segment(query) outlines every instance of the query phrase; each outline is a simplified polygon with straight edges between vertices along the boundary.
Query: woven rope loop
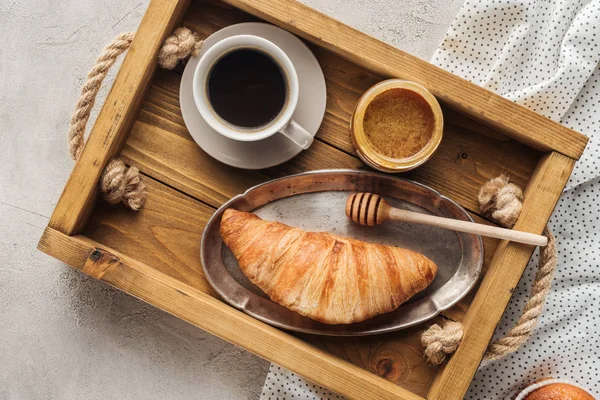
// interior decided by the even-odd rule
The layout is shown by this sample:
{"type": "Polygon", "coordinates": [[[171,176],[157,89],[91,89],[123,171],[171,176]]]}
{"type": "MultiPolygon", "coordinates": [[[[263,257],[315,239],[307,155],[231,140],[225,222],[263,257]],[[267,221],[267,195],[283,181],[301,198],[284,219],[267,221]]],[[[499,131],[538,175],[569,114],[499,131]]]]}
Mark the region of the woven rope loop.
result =
{"type": "MultiPolygon", "coordinates": [[[[547,296],[550,290],[553,276],[557,263],[555,239],[547,226],[543,233],[549,239],[546,247],[541,248],[538,267],[530,296],[518,321],[505,337],[499,338],[489,345],[483,359],[495,360],[503,357],[517,350],[529,337],[535,328],[541,314],[547,296]]],[[[481,211],[483,215],[495,221],[502,226],[512,228],[515,224],[522,209],[523,195],[522,189],[510,182],[507,176],[503,175],[489,181],[482,187],[478,196],[481,211]]],[[[434,324],[421,334],[421,340],[426,360],[434,364],[440,364],[447,356],[452,354],[459,346],[463,336],[463,327],[460,322],[448,321],[442,326],[434,324]]]]}
{"type": "Polygon", "coordinates": [[[165,69],[171,69],[175,68],[179,61],[192,55],[195,56],[198,54],[203,42],[196,33],[185,27],[179,27],[166,39],[158,55],[158,61],[160,66],[165,69]]]}
{"type": "Polygon", "coordinates": [[[425,357],[434,364],[441,364],[447,355],[454,353],[461,341],[463,336],[462,324],[460,322],[446,321],[442,326],[435,324],[433,325],[421,335],[421,341],[424,347],[425,357]]]}
{"type": "Polygon", "coordinates": [[[482,214],[496,222],[500,225],[511,229],[515,224],[522,210],[523,194],[522,189],[514,184],[509,182],[509,179],[506,175],[502,175],[489,181],[483,185],[478,196],[478,200],[480,204],[480,210],[482,214]]]}
{"type": "Polygon", "coordinates": [[[132,32],[119,35],[108,45],[104,48],[100,56],[96,59],[95,64],[91,71],[87,74],[87,79],[81,91],[81,95],[71,119],[68,136],[69,142],[69,151],[73,160],[78,160],[84,147],[84,135],[86,126],[98,92],[110,68],[115,62],[118,56],[129,48],[136,33],[132,32]]]}
{"type": "MultiPolygon", "coordinates": [[[[70,122],[68,137],[69,152],[74,160],[78,160],[83,150],[85,129],[102,83],[107,75],[110,68],[116,61],[117,57],[129,48],[135,36],[135,32],[120,34],[108,45],[104,48],[101,54],[96,60],[94,67],[88,74],[87,79],[81,90],[81,95],[70,122]]],[[[143,204],[146,197],[146,188],[136,167],[127,167],[124,162],[118,159],[114,159],[105,167],[99,185],[104,198],[111,204],[123,203],[133,210],[139,210],[143,204]]],[[[179,61],[191,55],[197,55],[202,44],[197,34],[184,27],[179,27],[166,39],[158,54],[158,61],[161,68],[173,69],[179,61]]]]}
{"type": "Polygon", "coordinates": [[[113,159],[105,168],[100,181],[100,188],[105,200],[111,204],[116,204],[122,202],[133,210],[139,210],[142,206],[146,197],[146,188],[144,183],[141,179],[137,167],[127,167],[123,161],[119,159],[113,159]]]}

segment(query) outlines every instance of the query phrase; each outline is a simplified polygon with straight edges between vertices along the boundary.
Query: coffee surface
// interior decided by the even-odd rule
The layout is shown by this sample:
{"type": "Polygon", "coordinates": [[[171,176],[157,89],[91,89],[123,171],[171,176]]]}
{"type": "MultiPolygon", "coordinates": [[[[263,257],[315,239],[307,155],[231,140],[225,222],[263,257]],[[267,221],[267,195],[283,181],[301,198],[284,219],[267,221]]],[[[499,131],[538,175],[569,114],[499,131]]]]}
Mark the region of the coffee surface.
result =
{"type": "Polygon", "coordinates": [[[257,50],[249,49],[242,49],[232,51],[224,56],[215,63],[209,75],[208,82],[208,95],[210,103],[217,114],[223,119],[233,125],[246,128],[256,128],[267,124],[277,117],[285,105],[287,97],[287,83],[283,72],[274,60],[266,54],[257,50]]]}
{"type": "Polygon", "coordinates": [[[434,124],[434,115],[428,103],[419,95],[409,90],[401,89],[390,89],[380,94],[371,101],[365,112],[363,123],[363,129],[368,142],[375,151],[385,156],[398,159],[409,157],[417,153],[426,146],[433,136],[434,124]]]}

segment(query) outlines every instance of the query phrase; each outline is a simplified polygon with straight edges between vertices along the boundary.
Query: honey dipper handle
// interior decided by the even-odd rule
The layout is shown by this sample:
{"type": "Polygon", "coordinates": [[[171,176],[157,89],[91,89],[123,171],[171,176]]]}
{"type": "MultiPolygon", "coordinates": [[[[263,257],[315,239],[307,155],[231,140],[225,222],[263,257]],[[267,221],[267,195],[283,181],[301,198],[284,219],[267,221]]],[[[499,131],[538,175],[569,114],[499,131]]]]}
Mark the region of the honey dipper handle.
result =
{"type": "Polygon", "coordinates": [[[481,224],[429,215],[390,207],[389,212],[389,219],[393,220],[409,222],[433,226],[446,229],[506,240],[538,246],[547,246],[547,238],[544,236],[526,232],[519,231],[481,224]]]}

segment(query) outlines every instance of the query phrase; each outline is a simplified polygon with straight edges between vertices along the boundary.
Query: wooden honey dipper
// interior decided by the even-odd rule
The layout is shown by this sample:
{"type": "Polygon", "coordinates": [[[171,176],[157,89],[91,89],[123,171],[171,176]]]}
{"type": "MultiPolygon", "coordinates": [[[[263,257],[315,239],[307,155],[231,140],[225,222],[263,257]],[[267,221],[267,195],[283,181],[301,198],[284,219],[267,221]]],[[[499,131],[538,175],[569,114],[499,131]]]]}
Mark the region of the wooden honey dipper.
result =
{"type": "Polygon", "coordinates": [[[433,226],[445,229],[474,234],[533,245],[540,246],[546,246],[548,240],[545,236],[471,222],[413,212],[392,207],[380,195],[369,193],[356,193],[349,196],[346,205],[346,214],[348,218],[359,224],[372,226],[384,223],[389,220],[402,221],[433,226]]]}

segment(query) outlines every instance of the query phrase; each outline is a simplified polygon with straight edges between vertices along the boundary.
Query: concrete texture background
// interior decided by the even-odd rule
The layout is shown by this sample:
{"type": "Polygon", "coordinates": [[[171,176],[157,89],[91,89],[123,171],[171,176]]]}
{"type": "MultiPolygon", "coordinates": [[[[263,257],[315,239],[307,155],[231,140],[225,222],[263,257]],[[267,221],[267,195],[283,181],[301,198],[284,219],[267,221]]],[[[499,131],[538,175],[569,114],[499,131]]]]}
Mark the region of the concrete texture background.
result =
{"type": "MultiPolygon", "coordinates": [[[[0,37],[4,38],[0,58],[0,256],[0,399],[104,399],[108,398],[185,399],[255,399],[259,396],[268,366],[267,362],[99,282],[93,280],[36,250],[36,244],[58,199],[73,164],[67,152],[66,133],[71,112],[87,72],[103,45],[119,33],[136,29],[149,0],[0,0],[0,37]]],[[[461,5],[463,0],[302,0],[307,4],[346,23],[424,59],[430,58],[461,5]]],[[[112,80],[112,73],[100,95],[100,105],[112,80]]]]}

